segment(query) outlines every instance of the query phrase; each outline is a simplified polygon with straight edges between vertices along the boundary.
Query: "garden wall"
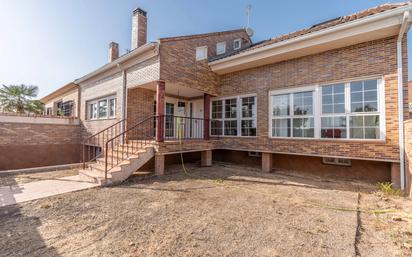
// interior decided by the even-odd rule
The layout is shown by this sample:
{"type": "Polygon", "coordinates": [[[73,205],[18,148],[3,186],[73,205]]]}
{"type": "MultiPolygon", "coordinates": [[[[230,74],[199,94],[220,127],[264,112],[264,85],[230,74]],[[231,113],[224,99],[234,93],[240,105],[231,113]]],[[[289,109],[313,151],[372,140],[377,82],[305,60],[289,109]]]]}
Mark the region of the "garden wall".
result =
{"type": "Polygon", "coordinates": [[[81,160],[81,149],[80,124],[78,119],[73,118],[51,117],[14,115],[0,113],[0,171],[5,170],[37,167],[62,164],[77,163],[81,160]]]}

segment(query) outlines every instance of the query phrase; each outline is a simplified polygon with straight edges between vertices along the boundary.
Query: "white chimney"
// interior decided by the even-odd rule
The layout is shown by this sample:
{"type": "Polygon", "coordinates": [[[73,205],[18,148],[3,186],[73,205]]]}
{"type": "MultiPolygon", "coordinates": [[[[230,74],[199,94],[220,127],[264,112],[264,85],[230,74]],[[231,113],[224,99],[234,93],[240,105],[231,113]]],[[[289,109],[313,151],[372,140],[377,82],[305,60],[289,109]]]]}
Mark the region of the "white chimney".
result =
{"type": "Polygon", "coordinates": [[[139,8],[137,8],[137,9],[133,11],[132,24],[132,35],[131,50],[133,50],[147,43],[147,13],[143,10],[139,8]]]}

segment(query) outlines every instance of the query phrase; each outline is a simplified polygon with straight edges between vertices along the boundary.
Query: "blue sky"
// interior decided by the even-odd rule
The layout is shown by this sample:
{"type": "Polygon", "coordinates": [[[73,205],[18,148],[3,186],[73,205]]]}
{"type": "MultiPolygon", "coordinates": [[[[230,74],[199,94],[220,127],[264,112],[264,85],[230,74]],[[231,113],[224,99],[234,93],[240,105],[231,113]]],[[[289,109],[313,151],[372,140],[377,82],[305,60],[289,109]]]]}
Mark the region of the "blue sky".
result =
{"type": "Polygon", "coordinates": [[[297,30],[333,18],[355,12],[387,2],[389,0],[330,0],[284,1],[232,0],[205,0],[201,1],[189,0],[81,0],[0,0],[0,84],[33,84],[41,87],[39,96],[43,96],[71,81],[90,72],[106,63],[108,45],[110,41],[118,42],[122,53],[130,47],[131,33],[131,13],[136,7],[140,7],[148,12],[148,40],[153,41],[160,37],[210,32],[240,28],[246,25],[245,6],[252,4],[251,26],[255,31],[254,42],[297,30]]]}

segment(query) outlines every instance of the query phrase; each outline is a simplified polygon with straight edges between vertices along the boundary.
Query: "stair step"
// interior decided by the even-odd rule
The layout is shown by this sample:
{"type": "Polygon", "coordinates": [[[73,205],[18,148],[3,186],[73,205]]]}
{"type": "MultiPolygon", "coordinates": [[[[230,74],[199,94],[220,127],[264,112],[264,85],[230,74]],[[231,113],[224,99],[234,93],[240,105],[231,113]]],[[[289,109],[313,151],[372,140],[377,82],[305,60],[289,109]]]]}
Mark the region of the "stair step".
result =
{"type": "MultiPolygon", "coordinates": [[[[124,161],[126,160],[135,159],[139,158],[138,153],[134,154],[132,154],[127,157],[126,156],[124,153],[124,160],[122,160],[122,156],[120,153],[118,157],[114,154],[112,159],[112,155],[109,154],[107,159],[108,163],[108,164],[112,164],[119,165],[124,161]]],[[[101,158],[96,159],[96,163],[99,164],[105,164],[105,157],[101,157],[101,158]]]]}
{"type": "MultiPolygon", "coordinates": [[[[90,165],[90,169],[92,170],[96,170],[104,173],[105,171],[105,164],[97,163],[90,165]]],[[[111,173],[121,171],[121,169],[120,165],[127,165],[127,163],[123,162],[121,164],[114,166],[108,165],[108,173],[111,173]]]]}

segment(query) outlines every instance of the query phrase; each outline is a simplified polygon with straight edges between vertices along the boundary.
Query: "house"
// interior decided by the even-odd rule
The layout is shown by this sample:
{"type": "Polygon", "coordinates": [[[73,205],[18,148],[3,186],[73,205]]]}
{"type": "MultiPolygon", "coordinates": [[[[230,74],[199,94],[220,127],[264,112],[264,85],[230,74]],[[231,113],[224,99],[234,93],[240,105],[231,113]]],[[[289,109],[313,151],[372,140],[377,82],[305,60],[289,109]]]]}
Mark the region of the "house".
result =
{"type": "Polygon", "coordinates": [[[109,43],[109,63],[73,82],[79,87],[79,116],[82,123],[86,149],[83,159],[98,162],[82,172],[86,177],[105,182],[125,179],[132,170],[138,168],[154,157],[156,174],[163,174],[168,156],[182,152],[201,153],[201,165],[210,165],[213,159],[239,162],[260,163],[264,172],[270,172],[274,168],[297,169],[321,173],[332,170],[341,176],[391,181],[397,186],[407,190],[410,185],[409,170],[405,167],[403,120],[408,118],[407,53],[406,35],[411,23],[412,3],[386,4],[321,23],[305,29],[256,43],[252,42],[247,29],[243,29],[195,35],[161,38],[155,42],[147,42],[147,13],[141,9],[134,10],[132,20],[132,51],[120,57],[117,43],[109,43]]]}
{"type": "Polygon", "coordinates": [[[45,114],[55,116],[59,115],[63,116],[78,117],[79,115],[77,106],[79,102],[79,88],[77,84],[71,82],[62,87],[39,100],[45,104],[45,114]]]}

